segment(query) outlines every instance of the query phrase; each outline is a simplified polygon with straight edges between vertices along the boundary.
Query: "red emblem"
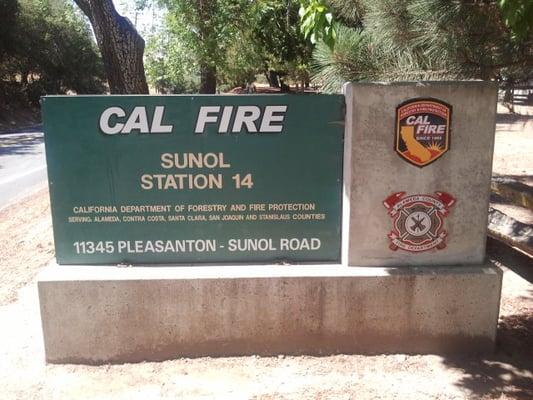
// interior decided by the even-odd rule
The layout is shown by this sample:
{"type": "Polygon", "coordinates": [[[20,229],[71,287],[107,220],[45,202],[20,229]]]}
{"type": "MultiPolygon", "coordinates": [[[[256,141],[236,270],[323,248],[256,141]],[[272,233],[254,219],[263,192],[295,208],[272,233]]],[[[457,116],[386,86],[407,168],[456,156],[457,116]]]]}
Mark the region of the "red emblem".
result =
{"type": "Polygon", "coordinates": [[[401,249],[411,252],[421,252],[430,250],[434,248],[441,249],[446,248],[446,240],[447,232],[443,229],[444,223],[444,218],[449,214],[449,209],[457,201],[450,194],[443,192],[435,192],[435,196],[431,195],[419,194],[409,196],[405,196],[405,192],[400,192],[390,195],[383,203],[393,221],[393,229],[388,235],[391,242],[389,247],[393,250],[401,249]]]}

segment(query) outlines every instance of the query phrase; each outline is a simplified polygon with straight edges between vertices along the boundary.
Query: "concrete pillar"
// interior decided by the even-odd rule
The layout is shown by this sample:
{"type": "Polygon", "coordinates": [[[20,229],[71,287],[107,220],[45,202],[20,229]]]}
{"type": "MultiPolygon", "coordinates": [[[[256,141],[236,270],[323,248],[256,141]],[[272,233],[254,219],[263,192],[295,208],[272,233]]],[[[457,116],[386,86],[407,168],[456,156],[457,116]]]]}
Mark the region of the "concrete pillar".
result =
{"type": "MultiPolygon", "coordinates": [[[[466,264],[478,264],[484,262],[493,149],[497,95],[497,86],[489,82],[471,82],[369,83],[346,84],[344,88],[346,100],[344,222],[343,233],[344,259],[349,265],[366,266],[428,266],[466,264]],[[396,151],[397,107],[411,99],[437,100],[450,106],[449,147],[440,157],[423,167],[415,165],[396,151]],[[434,220],[417,214],[415,219],[423,225],[442,223],[442,227],[426,234],[440,234],[444,236],[442,243],[428,250],[414,252],[395,247],[388,235],[393,234],[395,219],[384,203],[389,197],[398,194],[397,200],[420,194],[438,199],[438,193],[450,194],[455,201],[448,208],[446,217],[437,211],[434,220]]],[[[417,222],[405,219],[414,211],[408,207],[414,203],[408,199],[402,210],[406,217],[396,222],[407,238],[412,238],[407,230],[417,222]]]]}

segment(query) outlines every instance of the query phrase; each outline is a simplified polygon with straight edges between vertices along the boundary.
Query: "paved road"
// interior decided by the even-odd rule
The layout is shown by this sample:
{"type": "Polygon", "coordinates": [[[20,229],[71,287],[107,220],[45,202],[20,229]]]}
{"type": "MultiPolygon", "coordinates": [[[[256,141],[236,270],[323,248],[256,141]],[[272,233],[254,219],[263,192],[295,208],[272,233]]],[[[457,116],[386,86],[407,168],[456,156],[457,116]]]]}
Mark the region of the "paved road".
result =
{"type": "Polygon", "coordinates": [[[1,209],[27,194],[28,194],[40,187],[44,187],[47,181],[46,165],[44,147],[44,138],[42,132],[22,132],[11,134],[4,134],[0,135],[0,209],[1,209]]]}

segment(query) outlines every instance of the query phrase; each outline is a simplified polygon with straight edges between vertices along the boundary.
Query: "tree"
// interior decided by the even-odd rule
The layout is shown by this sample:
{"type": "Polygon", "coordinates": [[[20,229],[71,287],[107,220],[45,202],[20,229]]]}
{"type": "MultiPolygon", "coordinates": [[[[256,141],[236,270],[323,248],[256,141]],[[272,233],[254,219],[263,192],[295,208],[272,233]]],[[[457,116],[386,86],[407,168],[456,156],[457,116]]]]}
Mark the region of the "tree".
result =
{"type": "Polygon", "coordinates": [[[19,13],[19,5],[17,0],[2,0],[0,3],[0,62],[4,59],[7,54],[12,52],[15,46],[14,31],[19,13]]]}
{"type": "MultiPolygon", "coordinates": [[[[309,79],[307,66],[312,54],[312,44],[300,33],[298,12],[300,4],[297,0],[169,0],[162,0],[169,12],[165,21],[166,31],[171,38],[158,38],[157,54],[171,54],[171,58],[187,60],[194,59],[193,63],[198,75],[200,93],[215,93],[217,86],[224,88],[253,82],[257,74],[266,73],[273,85],[281,86],[277,76],[288,76],[292,79],[307,83],[309,79]],[[174,50],[180,48],[181,57],[174,50]],[[160,46],[166,46],[164,51],[160,46]]],[[[148,60],[151,80],[153,77],[154,67],[160,71],[156,75],[160,77],[174,75],[174,82],[183,80],[167,68],[168,64],[161,57],[150,54],[148,60]]],[[[184,68],[178,68],[179,74],[185,73],[184,68]]],[[[151,44],[150,53],[155,49],[151,44]]],[[[165,78],[160,82],[167,82],[165,78]]]]}
{"type": "Polygon", "coordinates": [[[113,94],[125,94],[129,93],[148,94],[148,88],[144,69],[143,58],[145,43],[143,39],[137,32],[132,23],[126,18],[119,15],[114,6],[112,0],[74,0],[91,22],[102,57],[110,90],[113,94]]]}
{"type": "Polygon", "coordinates": [[[301,0],[301,6],[299,10],[299,13],[301,20],[300,28],[305,37],[310,39],[311,43],[315,44],[320,41],[323,41],[328,47],[333,48],[336,35],[333,18],[333,15],[326,5],[325,0],[301,0]]]}
{"type": "Polygon", "coordinates": [[[146,68],[147,78],[152,86],[160,93],[198,93],[199,85],[199,79],[197,61],[195,56],[187,46],[185,42],[171,32],[165,27],[159,32],[149,37],[147,42],[146,55],[146,68]]]}
{"type": "Polygon", "coordinates": [[[334,50],[322,44],[317,47],[314,58],[315,79],[323,83],[327,90],[338,91],[340,82],[348,80],[406,80],[429,79],[478,79],[493,80],[526,79],[531,76],[533,61],[533,50],[531,33],[521,38],[515,37],[505,24],[502,12],[496,2],[468,0],[457,1],[437,0],[382,0],[378,2],[367,0],[329,0],[333,14],[344,23],[338,30],[334,50]],[[347,13],[348,2],[357,12],[347,13]]]}
{"type": "Polygon", "coordinates": [[[263,57],[264,71],[271,86],[279,87],[281,83],[277,77],[287,75],[295,81],[302,80],[302,86],[306,86],[309,80],[308,65],[312,55],[313,45],[310,40],[306,39],[300,29],[299,18],[300,1],[266,1],[256,10],[253,31],[253,39],[263,57]]]}
{"type": "Polygon", "coordinates": [[[20,98],[37,106],[40,95],[65,93],[69,90],[79,93],[100,93],[104,92],[103,81],[104,77],[102,64],[88,25],[80,13],[66,0],[20,0],[16,17],[6,30],[12,42],[0,61],[0,97],[20,98]]]}
{"type": "Polygon", "coordinates": [[[216,93],[218,72],[226,62],[226,50],[238,39],[241,28],[246,26],[250,8],[253,6],[248,0],[162,0],[169,12],[166,21],[167,28],[170,33],[184,43],[184,49],[194,55],[196,64],[198,68],[200,77],[200,93],[216,93]]]}
{"type": "Polygon", "coordinates": [[[499,0],[499,5],[502,11],[505,23],[511,31],[514,39],[522,39],[527,37],[533,30],[533,1],[529,0],[499,0]]]}

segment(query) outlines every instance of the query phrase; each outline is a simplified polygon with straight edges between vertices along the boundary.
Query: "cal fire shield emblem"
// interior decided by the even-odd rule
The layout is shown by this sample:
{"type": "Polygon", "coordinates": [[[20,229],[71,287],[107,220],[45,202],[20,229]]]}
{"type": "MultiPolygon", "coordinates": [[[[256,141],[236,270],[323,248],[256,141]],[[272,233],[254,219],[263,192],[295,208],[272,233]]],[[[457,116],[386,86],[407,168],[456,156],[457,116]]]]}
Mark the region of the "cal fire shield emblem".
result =
{"type": "Polygon", "coordinates": [[[439,100],[433,99],[414,99],[403,103],[398,106],[396,112],[396,126],[395,151],[403,158],[412,164],[421,167],[428,165],[443,155],[449,148],[450,142],[451,106],[439,100]]]}
{"type": "Polygon", "coordinates": [[[431,195],[419,194],[409,196],[405,196],[405,191],[392,194],[383,203],[386,208],[393,221],[393,229],[388,235],[390,242],[390,248],[395,251],[399,248],[411,252],[421,252],[430,250],[434,248],[441,249],[446,248],[446,240],[447,233],[444,227],[444,218],[449,214],[449,209],[456,201],[450,194],[443,192],[435,192],[435,196],[431,195]]]}

